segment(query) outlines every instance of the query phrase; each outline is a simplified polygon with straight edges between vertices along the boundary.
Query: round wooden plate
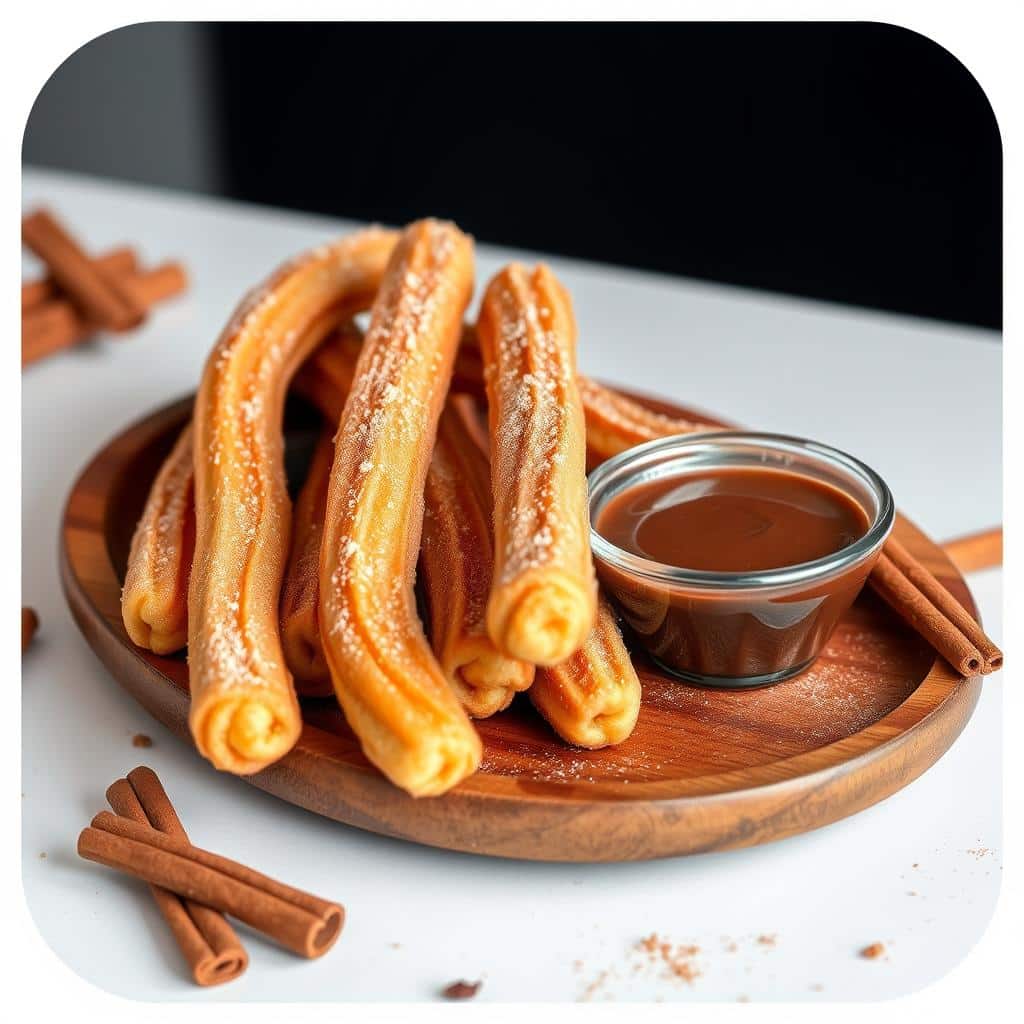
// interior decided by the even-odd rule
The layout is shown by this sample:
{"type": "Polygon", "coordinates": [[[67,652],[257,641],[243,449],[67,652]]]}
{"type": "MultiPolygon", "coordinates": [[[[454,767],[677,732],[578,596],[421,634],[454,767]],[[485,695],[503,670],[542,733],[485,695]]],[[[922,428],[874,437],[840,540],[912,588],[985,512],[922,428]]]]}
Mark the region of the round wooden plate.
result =
{"type": "MultiPolygon", "coordinates": [[[[644,659],[636,659],[644,685],[643,705],[634,735],[617,747],[591,752],[565,746],[521,696],[508,711],[478,723],[485,750],[481,771],[442,797],[414,799],[391,785],[367,762],[333,699],[303,702],[304,728],[298,744],[284,760],[246,780],[290,802],[352,826],[435,846],[496,856],[577,862],[634,860],[754,845],[820,827],[872,805],[914,780],[942,755],[967,723],[979,696],[980,678],[963,680],[869,592],[864,594],[841,623],[822,656],[811,669],[789,681],[762,690],[725,692],[692,687],[666,677],[644,659]]],[[[120,684],[166,726],[187,740],[188,674],[184,656],[163,658],[133,646],[122,625],[119,598],[130,539],[152,478],[190,411],[191,399],[162,409],[125,431],[98,454],[76,482],[66,506],[62,535],[62,576],[66,597],[84,636],[120,684]]],[[[895,532],[971,611],[974,607],[965,583],[941,550],[906,519],[899,518],[895,532]]],[[[289,476],[298,480],[318,425],[309,412],[296,404],[288,414],[289,476]]],[[[714,419],[648,399],[650,406],[712,423],[714,419]]]]}

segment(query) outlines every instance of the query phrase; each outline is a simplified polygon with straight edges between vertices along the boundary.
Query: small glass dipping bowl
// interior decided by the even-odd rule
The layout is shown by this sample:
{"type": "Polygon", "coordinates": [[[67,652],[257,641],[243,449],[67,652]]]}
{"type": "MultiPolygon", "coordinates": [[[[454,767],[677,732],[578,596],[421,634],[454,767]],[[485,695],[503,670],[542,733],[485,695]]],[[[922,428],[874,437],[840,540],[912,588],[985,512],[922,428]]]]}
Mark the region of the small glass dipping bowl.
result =
{"type": "Polygon", "coordinates": [[[879,475],[860,461],[836,449],[804,439],[780,435],[742,432],[711,432],[668,437],[634,447],[604,462],[589,475],[589,503],[592,545],[598,576],[637,640],[662,667],[675,676],[705,686],[740,688],[771,685],[802,671],[819,655],[838,621],[859,594],[891,530],[895,513],[891,492],[879,475]],[[612,544],[595,529],[607,501],[630,487],[691,472],[743,467],[778,469],[808,477],[842,491],[864,510],[869,524],[866,534],[846,547],[813,561],[754,572],[715,572],[680,568],[644,558],[612,544]]]}

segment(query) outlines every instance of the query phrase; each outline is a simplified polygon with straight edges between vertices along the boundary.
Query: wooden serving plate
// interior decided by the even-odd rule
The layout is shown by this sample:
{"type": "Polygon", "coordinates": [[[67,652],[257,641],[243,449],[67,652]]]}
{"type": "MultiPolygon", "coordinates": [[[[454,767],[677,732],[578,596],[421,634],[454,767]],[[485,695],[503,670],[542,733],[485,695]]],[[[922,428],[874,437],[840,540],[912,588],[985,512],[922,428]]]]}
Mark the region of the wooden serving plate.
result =
{"type": "MultiPolygon", "coordinates": [[[[333,699],[304,701],[302,737],[287,758],[247,780],[287,801],[362,829],[449,849],[528,859],[588,862],[634,860],[754,845],[820,827],[868,807],[905,786],[937,761],[965,726],[979,698],[980,678],[964,680],[871,594],[865,592],[842,621],[822,657],[804,674],[767,689],[728,692],[696,688],[668,678],[643,658],[636,658],[645,693],[635,734],[618,747],[591,752],[568,747],[555,736],[522,695],[506,712],[478,723],[485,750],[481,770],[443,797],[413,799],[387,782],[366,760],[333,699]]],[[[152,478],[192,408],[189,398],[161,410],[124,431],[98,454],[75,483],[66,507],[62,532],[62,576],[66,597],[84,636],[119,683],[162,723],[187,740],[188,673],[184,655],[167,658],[136,648],[122,626],[119,599],[130,539],[152,478]]],[[[964,580],[939,548],[907,520],[899,517],[895,532],[973,613],[974,606],[964,580]]],[[[287,416],[289,478],[301,479],[301,464],[317,432],[317,420],[297,402],[287,416]]],[[[655,408],[714,423],[695,412],[646,399],[655,408]]]]}

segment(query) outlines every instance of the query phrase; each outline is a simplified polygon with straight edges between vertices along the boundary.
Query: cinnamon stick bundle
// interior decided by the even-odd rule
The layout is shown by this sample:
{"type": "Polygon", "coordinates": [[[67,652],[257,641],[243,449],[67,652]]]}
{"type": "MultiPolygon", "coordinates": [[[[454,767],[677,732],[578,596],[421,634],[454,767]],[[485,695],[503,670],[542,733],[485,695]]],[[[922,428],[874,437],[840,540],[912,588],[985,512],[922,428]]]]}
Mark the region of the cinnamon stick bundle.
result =
{"type": "Polygon", "coordinates": [[[125,330],[138,325],[145,317],[145,309],[124,285],[90,258],[77,242],[47,210],[37,210],[22,220],[22,240],[47,266],[51,275],[60,287],[92,322],[112,330],[125,330]]]}
{"type": "MultiPolygon", "coordinates": [[[[248,955],[234,930],[221,913],[207,906],[179,896],[167,889],[150,884],[152,895],[188,963],[193,978],[201,987],[222,984],[240,976],[248,967],[248,955]]],[[[141,766],[129,773],[127,778],[118,780],[108,788],[106,796],[115,813],[125,818],[187,841],[187,835],[159,779],[151,769],[141,766]]]]}
{"type": "Polygon", "coordinates": [[[287,886],[240,864],[193,846],[186,840],[107,812],[100,812],[78,838],[78,852],[81,857],[115,868],[188,899],[231,915],[267,935],[298,954],[310,958],[320,957],[331,948],[341,931],[344,919],[343,907],[287,886]]]}
{"type": "MultiPolygon", "coordinates": [[[[72,346],[90,336],[100,325],[92,321],[71,301],[59,298],[51,299],[24,310],[24,292],[23,288],[22,346],[22,367],[26,366],[61,350],[72,346]]],[[[145,272],[134,272],[119,278],[121,285],[145,309],[160,301],[184,290],[186,283],[184,268],[178,263],[170,262],[145,272]]]]}
{"type": "MultiPolygon", "coordinates": [[[[94,262],[100,270],[119,279],[135,273],[138,267],[136,252],[131,247],[120,247],[98,256],[94,262]]],[[[23,313],[28,310],[36,308],[48,301],[60,297],[61,288],[51,275],[39,279],[23,283],[21,303],[23,313]]]]}
{"type": "Polygon", "coordinates": [[[30,645],[38,628],[39,623],[38,616],[33,608],[23,606],[21,614],[22,640],[22,653],[24,653],[30,645]]]}
{"type": "Polygon", "coordinates": [[[986,675],[1002,667],[1003,653],[987,636],[977,622],[930,571],[926,568],[895,538],[890,537],[868,580],[875,592],[963,676],[986,675]]]}

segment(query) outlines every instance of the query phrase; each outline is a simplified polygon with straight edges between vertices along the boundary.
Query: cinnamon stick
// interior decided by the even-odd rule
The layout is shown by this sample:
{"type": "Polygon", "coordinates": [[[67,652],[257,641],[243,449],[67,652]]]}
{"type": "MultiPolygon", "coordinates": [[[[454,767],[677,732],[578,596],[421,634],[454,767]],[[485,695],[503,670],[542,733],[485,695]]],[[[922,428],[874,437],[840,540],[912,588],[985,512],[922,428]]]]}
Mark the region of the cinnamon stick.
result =
{"type": "MultiPolygon", "coordinates": [[[[63,349],[68,348],[89,337],[97,328],[67,299],[53,299],[24,312],[22,320],[22,367],[26,366],[63,349]]],[[[123,278],[122,284],[143,306],[148,307],[183,290],[186,284],[185,269],[178,263],[170,262],[144,272],[130,274],[123,278]]]]}
{"type": "Polygon", "coordinates": [[[45,263],[52,277],[89,319],[102,327],[114,330],[125,330],[138,325],[145,318],[145,310],[123,284],[92,261],[78,243],[47,210],[38,210],[22,220],[22,242],[45,263]]]}
{"type": "MultiPolygon", "coordinates": [[[[150,884],[152,895],[188,963],[193,978],[201,987],[222,984],[240,976],[248,967],[248,956],[236,933],[221,913],[194,901],[181,898],[172,891],[150,884]]],[[[109,787],[106,796],[115,814],[187,841],[187,835],[156,774],[149,768],[139,767],[109,787]]]]}
{"type": "Polygon", "coordinates": [[[968,573],[1002,565],[1003,557],[1003,531],[1001,526],[989,529],[954,539],[942,545],[945,552],[961,572],[968,573]]]}
{"type": "MultiPolygon", "coordinates": [[[[137,259],[135,251],[129,247],[120,247],[98,256],[94,262],[104,272],[119,278],[125,277],[137,271],[137,259]]],[[[23,283],[21,304],[23,312],[37,307],[50,300],[60,297],[61,291],[59,286],[52,276],[48,276],[23,283]]]]}
{"type": "Polygon", "coordinates": [[[977,623],[932,573],[925,568],[898,540],[890,538],[869,577],[869,584],[895,611],[963,676],[992,673],[1002,666],[1003,655],[977,623]]]}
{"type": "Polygon", "coordinates": [[[22,607],[21,614],[22,642],[22,653],[25,652],[31,643],[38,628],[39,621],[38,616],[34,609],[27,607],[22,607]]]}
{"type": "Polygon", "coordinates": [[[322,956],[336,941],[344,920],[344,908],[281,883],[226,858],[193,846],[186,840],[107,812],[100,812],[78,838],[78,853],[84,858],[117,869],[186,898],[234,916],[302,956],[312,958],[322,956]]]}

